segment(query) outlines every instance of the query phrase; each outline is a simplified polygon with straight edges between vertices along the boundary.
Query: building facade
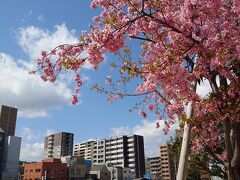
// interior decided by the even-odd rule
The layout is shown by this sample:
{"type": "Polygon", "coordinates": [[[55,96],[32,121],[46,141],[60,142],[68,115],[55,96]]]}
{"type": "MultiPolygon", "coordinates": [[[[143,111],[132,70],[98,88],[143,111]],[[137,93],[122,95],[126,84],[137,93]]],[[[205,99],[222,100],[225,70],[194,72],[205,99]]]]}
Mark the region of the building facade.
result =
{"type": "Polygon", "coordinates": [[[144,141],[142,136],[136,135],[131,136],[124,136],[113,138],[99,140],[88,142],[82,143],[75,146],[74,154],[80,154],[86,158],[92,160],[93,164],[107,164],[107,166],[120,167],[125,167],[130,168],[132,172],[136,178],[143,177],[145,171],[144,150],[144,141]]]}
{"type": "Polygon", "coordinates": [[[19,137],[14,136],[15,134],[15,130],[17,115],[17,108],[11,107],[4,105],[0,105],[0,179],[17,179],[18,177],[19,163],[19,159],[21,143],[21,138],[19,137]]]}
{"type": "Polygon", "coordinates": [[[43,160],[42,162],[28,163],[24,164],[24,173],[23,180],[67,180],[68,176],[68,171],[67,164],[61,162],[61,159],[53,158],[51,159],[43,160]]]}
{"type": "Polygon", "coordinates": [[[143,176],[145,172],[145,166],[144,147],[144,143],[143,136],[134,135],[132,136],[123,136],[106,140],[106,154],[105,159],[106,163],[111,165],[114,166],[127,167],[131,168],[131,170],[135,175],[136,178],[144,177],[143,176]]]}
{"type": "Polygon", "coordinates": [[[175,180],[174,169],[173,164],[173,160],[171,158],[169,144],[162,144],[160,147],[160,156],[161,160],[160,158],[161,166],[161,174],[162,180],[175,180]]]}
{"type": "Polygon", "coordinates": [[[77,156],[82,157],[87,160],[92,160],[93,158],[94,146],[96,145],[96,141],[91,140],[89,141],[77,144],[74,145],[74,156],[77,156]]]}
{"type": "Polygon", "coordinates": [[[17,108],[7,106],[3,105],[0,105],[0,128],[2,128],[2,129],[6,134],[6,136],[14,136],[15,134],[15,130],[17,114],[17,108]]]}
{"type": "Polygon", "coordinates": [[[94,148],[93,155],[94,153],[93,160],[93,164],[105,164],[106,162],[106,140],[104,139],[102,140],[97,140],[94,144],[94,148]]]}
{"type": "Polygon", "coordinates": [[[114,167],[107,167],[107,168],[111,173],[111,178],[109,179],[114,180],[131,180],[135,177],[133,173],[131,172],[131,168],[129,168],[116,166],[114,167]]]}
{"type": "Polygon", "coordinates": [[[67,163],[68,169],[68,180],[84,180],[88,178],[89,176],[89,172],[91,168],[91,164],[88,160],[84,160],[83,157],[75,156],[66,156],[61,158],[62,163],[67,163]]]}
{"type": "Polygon", "coordinates": [[[21,143],[21,139],[20,137],[12,136],[7,136],[4,141],[4,146],[1,170],[1,179],[17,179],[19,175],[19,159],[21,143]]]}
{"type": "Polygon", "coordinates": [[[0,130],[0,176],[1,178],[1,174],[3,163],[2,164],[3,158],[4,147],[5,133],[1,127],[0,130]]]}
{"type": "Polygon", "coordinates": [[[90,172],[89,173],[89,178],[92,180],[110,180],[111,178],[111,173],[107,168],[105,164],[94,164],[91,168],[90,172]]]}
{"type": "Polygon", "coordinates": [[[54,158],[59,158],[63,156],[67,156],[72,155],[73,151],[73,136],[75,136],[71,133],[64,132],[60,132],[58,133],[52,134],[46,137],[45,138],[44,148],[45,154],[45,158],[51,158],[56,157],[54,158]]]}
{"type": "Polygon", "coordinates": [[[152,179],[156,180],[160,180],[161,178],[161,164],[160,157],[149,157],[151,158],[146,158],[145,160],[145,164],[146,172],[150,174],[151,175],[152,179]]]}

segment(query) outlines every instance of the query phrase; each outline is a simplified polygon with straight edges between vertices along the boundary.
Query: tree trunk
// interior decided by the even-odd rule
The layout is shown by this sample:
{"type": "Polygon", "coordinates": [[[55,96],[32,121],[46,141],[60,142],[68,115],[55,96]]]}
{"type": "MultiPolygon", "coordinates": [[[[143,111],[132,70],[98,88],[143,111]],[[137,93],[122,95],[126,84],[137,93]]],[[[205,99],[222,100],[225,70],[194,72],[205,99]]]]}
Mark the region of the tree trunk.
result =
{"type": "Polygon", "coordinates": [[[234,175],[235,179],[239,180],[240,178],[240,123],[237,123],[233,124],[233,139],[234,137],[233,146],[233,155],[231,160],[231,164],[230,162],[232,169],[233,167],[234,175]]]}
{"type": "Polygon", "coordinates": [[[224,136],[225,144],[225,148],[227,152],[227,170],[228,180],[236,180],[234,174],[234,170],[232,166],[231,165],[231,161],[233,156],[233,152],[231,142],[231,135],[230,137],[231,128],[230,121],[227,117],[224,121],[224,136]]]}

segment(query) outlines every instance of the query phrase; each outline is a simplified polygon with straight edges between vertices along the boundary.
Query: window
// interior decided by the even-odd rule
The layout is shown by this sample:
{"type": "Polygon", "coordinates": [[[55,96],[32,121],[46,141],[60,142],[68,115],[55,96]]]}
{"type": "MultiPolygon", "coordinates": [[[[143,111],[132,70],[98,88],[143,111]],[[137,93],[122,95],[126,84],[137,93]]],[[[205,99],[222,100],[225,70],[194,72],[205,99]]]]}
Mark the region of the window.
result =
{"type": "Polygon", "coordinates": [[[81,169],[77,168],[76,170],[78,175],[79,174],[81,173],[81,169]]]}
{"type": "Polygon", "coordinates": [[[36,169],[35,172],[41,172],[41,169],[36,169]]]}
{"type": "Polygon", "coordinates": [[[71,168],[70,171],[71,174],[74,174],[74,168],[71,168]]]}

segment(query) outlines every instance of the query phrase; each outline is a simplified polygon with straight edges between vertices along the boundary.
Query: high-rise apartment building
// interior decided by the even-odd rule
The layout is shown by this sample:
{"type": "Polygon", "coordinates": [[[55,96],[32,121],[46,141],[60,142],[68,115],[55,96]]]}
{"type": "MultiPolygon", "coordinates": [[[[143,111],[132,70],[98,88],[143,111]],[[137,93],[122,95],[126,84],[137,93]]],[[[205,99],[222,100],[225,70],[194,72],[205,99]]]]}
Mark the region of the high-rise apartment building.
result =
{"type": "Polygon", "coordinates": [[[161,164],[160,157],[149,157],[151,158],[146,158],[145,160],[145,164],[146,172],[150,174],[151,175],[152,179],[156,180],[160,180],[161,178],[161,164]]]}
{"type": "Polygon", "coordinates": [[[53,158],[51,157],[59,158],[63,156],[67,156],[72,155],[73,151],[73,136],[75,136],[71,133],[64,132],[60,132],[58,133],[52,134],[46,137],[45,138],[44,151],[45,149],[45,158],[53,158]]]}
{"type": "Polygon", "coordinates": [[[136,135],[131,136],[124,136],[113,138],[98,140],[83,143],[75,145],[74,155],[79,155],[87,159],[92,160],[93,164],[106,164],[115,167],[117,166],[122,167],[126,167],[131,168],[131,170],[135,175],[136,178],[143,177],[145,171],[144,150],[144,141],[142,136],[136,135]]]}
{"type": "Polygon", "coordinates": [[[106,155],[105,159],[107,164],[110,164],[114,166],[128,167],[131,168],[133,173],[135,173],[136,177],[138,178],[143,176],[145,172],[145,166],[144,147],[144,143],[143,136],[134,135],[132,136],[125,136],[109,139],[106,140],[106,155]]]}
{"type": "Polygon", "coordinates": [[[3,105],[0,105],[0,129],[1,127],[4,132],[5,132],[6,136],[14,136],[15,134],[15,130],[17,114],[17,108],[7,106],[3,105]]]}

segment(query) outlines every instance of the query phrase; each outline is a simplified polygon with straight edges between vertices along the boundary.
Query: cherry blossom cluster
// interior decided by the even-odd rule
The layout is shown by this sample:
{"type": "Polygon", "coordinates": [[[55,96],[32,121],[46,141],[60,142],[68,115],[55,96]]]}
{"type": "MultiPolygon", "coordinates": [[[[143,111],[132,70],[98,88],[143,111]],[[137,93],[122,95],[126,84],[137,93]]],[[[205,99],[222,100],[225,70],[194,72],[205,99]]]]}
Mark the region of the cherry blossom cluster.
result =
{"type": "MultiPolygon", "coordinates": [[[[239,0],[233,0],[231,4],[228,0],[211,1],[207,0],[177,0],[173,1],[165,0],[130,0],[93,0],[91,4],[92,9],[101,8],[102,12],[97,16],[93,18],[93,22],[90,26],[91,30],[90,32],[83,31],[79,44],[73,45],[60,45],[52,51],[48,53],[43,51],[41,57],[36,61],[39,65],[43,80],[54,82],[59,74],[63,69],[76,72],[88,61],[93,65],[94,69],[98,68],[99,64],[103,61],[105,53],[115,53],[124,47],[127,41],[136,40],[140,42],[142,47],[140,57],[144,60],[141,65],[128,67],[143,80],[136,88],[136,93],[149,93],[154,92],[159,99],[149,103],[147,106],[148,112],[154,112],[154,108],[163,103],[166,110],[169,120],[165,122],[165,126],[164,131],[167,133],[171,125],[175,122],[176,114],[180,117],[185,116],[185,106],[190,101],[194,101],[194,118],[188,121],[194,124],[201,123],[206,131],[211,124],[210,120],[200,121],[214,113],[214,124],[220,125],[227,115],[232,123],[240,122],[239,112],[240,113],[239,103],[240,101],[240,71],[240,5],[239,0]],[[202,98],[190,87],[193,81],[201,82],[204,78],[210,82],[213,94],[206,98],[202,98]],[[81,54],[86,51],[88,55],[85,59],[81,54]]],[[[220,132],[214,130],[214,134],[205,140],[213,147],[217,147],[219,142],[220,132]]],[[[76,83],[76,87],[73,96],[73,104],[77,104],[77,95],[82,82],[78,74],[74,79],[76,83]]],[[[146,119],[147,114],[143,108],[138,113],[146,119]]],[[[195,140],[196,147],[204,146],[200,140],[195,140]]],[[[108,85],[112,80],[108,76],[106,82],[108,85]]],[[[199,131],[204,138],[205,131],[199,131]]],[[[160,127],[158,122],[155,127],[160,127]]],[[[112,96],[108,99],[114,99],[112,96]]],[[[212,128],[207,131],[213,131],[212,128]]]]}

